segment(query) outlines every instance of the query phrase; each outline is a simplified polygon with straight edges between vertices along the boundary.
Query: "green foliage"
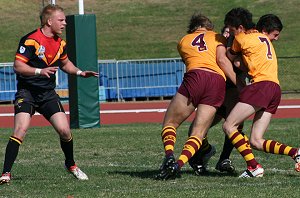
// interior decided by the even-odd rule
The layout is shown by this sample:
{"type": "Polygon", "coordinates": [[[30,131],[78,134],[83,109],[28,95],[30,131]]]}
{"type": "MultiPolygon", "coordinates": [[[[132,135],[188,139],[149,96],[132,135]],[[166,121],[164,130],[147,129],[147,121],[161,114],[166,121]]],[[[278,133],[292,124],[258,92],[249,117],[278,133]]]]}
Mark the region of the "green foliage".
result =
{"type": "MultiPolygon", "coordinates": [[[[299,182],[299,174],[293,170],[294,162],[287,156],[273,155],[255,151],[256,158],[265,167],[265,174],[264,178],[244,179],[237,178],[237,175],[228,175],[217,172],[214,168],[222,148],[224,136],[220,124],[211,129],[208,140],[217,147],[217,154],[212,157],[209,166],[210,174],[203,176],[195,176],[188,165],[184,166],[182,178],[171,181],[156,181],[152,178],[157,172],[163,157],[163,148],[160,135],[161,126],[157,124],[132,124],[128,125],[105,125],[98,129],[87,129],[73,130],[75,157],[77,163],[88,175],[90,179],[86,181],[78,181],[65,171],[63,165],[64,158],[59,145],[58,137],[54,130],[49,127],[29,129],[27,136],[20,148],[19,155],[13,169],[13,179],[10,185],[0,185],[0,197],[66,197],[70,195],[76,197],[254,197],[297,197],[299,182]]],[[[266,135],[266,139],[273,139],[292,146],[298,146],[300,125],[298,119],[274,119],[271,124],[266,135]]],[[[175,153],[178,156],[187,137],[188,123],[184,123],[178,130],[178,141],[176,142],[175,153]]],[[[12,129],[0,129],[0,160],[3,160],[6,145],[12,129]]],[[[231,156],[239,174],[247,167],[239,153],[235,149],[231,156]]],[[[247,121],[245,127],[246,134],[248,134],[251,122],[247,121]]]]}

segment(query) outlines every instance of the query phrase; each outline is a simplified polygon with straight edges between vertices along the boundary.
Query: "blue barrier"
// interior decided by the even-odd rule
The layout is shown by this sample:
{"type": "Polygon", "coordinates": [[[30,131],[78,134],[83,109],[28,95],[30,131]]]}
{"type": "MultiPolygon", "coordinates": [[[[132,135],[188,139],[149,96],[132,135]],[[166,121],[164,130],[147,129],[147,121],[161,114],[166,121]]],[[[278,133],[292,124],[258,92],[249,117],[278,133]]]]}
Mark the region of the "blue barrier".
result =
{"type": "Polygon", "coordinates": [[[105,65],[105,67],[100,65],[100,81],[104,87],[108,87],[106,94],[108,100],[118,99],[118,94],[121,99],[145,97],[160,97],[173,96],[176,92],[182,80],[184,71],[184,64],[180,61],[171,61],[167,62],[167,64],[165,60],[152,60],[146,64],[142,61],[120,61],[115,64],[105,65]]]}
{"type": "Polygon", "coordinates": [[[16,87],[15,73],[12,67],[0,67],[0,101],[13,101],[14,99],[16,87]]]}
{"type": "MultiPolygon", "coordinates": [[[[99,101],[126,99],[131,98],[162,97],[173,96],[177,90],[182,81],[185,67],[180,59],[151,59],[147,60],[138,60],[106,61],[99,61],[99,101]]],[[[12,63],[8,63],[3,66],[0,65],[0,101],[13,101],[16,89],[16,83],[15,74],[13,70],[12,63]]],[[[68,75],[62,71],[58,69],[57,78],[57,84],[56,89],[60,97],[68,99],[68,75]]]]}

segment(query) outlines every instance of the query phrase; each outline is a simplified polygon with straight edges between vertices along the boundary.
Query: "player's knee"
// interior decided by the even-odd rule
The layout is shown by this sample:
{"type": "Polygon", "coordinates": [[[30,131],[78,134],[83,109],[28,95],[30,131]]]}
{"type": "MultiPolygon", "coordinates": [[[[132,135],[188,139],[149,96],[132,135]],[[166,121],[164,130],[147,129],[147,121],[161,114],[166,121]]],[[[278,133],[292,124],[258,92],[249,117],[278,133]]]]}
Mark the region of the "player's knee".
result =
{"type": "Polygon", "coordinates": [[[225,134],[230,135],[230,134],[232,131],[231,130],[230,123],[229,123],[226,121],[225,121],[222,126],[223,130],[225,133],[225,134]]]}
{"type": "Polygon", "coordinates": [[[257,150],[261,150],[262,146],[261,144],[261,140],[260,139],[252,138],[250,140],[250,144],[252,148],[257,150]]]}
{"type": "Polygon", "coordinates": [[[57,131],[59,134],[60,138],[65,139],[70,139],[71,135],[71,132],[69,127],[59,127],[57,130],[57,131]]]}
{"type": "Polygon", "coordinates": [[[27,128],[22,126],[17,126],[19,127],[15,127],[13,134],[13,136],[21,140],[23,140],[27,132],[27,128]]]}

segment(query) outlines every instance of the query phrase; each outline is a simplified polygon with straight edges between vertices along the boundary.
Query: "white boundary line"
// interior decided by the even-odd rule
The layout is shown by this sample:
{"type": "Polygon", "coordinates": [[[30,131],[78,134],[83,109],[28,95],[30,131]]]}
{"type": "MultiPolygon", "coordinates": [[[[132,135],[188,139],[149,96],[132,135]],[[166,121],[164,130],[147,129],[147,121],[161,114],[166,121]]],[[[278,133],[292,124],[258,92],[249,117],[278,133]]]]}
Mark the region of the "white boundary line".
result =
{"type": "Polygon", "coordinates": [[[300,105],[281,105],[283,106],[279,106],[278,109],[295,109],[300,108],[300,105]]]}
{"type": "MultiPolygon", "coordinates": [[[[132,109],[128,110],[100,110],[100,114],[108,114],[125,113],[161,113],[166,112],[166,109],[132,109]]],[[[300,105],[281,105],[283,106],[279,106],[278,109],[299,109],[300,107],[300,105]]],[[[13,117],[14,115],[14,113],[0,113],[0,117],[13,117]]],[[[69,114],[69,111],[66,111],[66,114],[69,114]]],[[[40,115],[39,113],[35,113],[35,115],[40,115]]]]}

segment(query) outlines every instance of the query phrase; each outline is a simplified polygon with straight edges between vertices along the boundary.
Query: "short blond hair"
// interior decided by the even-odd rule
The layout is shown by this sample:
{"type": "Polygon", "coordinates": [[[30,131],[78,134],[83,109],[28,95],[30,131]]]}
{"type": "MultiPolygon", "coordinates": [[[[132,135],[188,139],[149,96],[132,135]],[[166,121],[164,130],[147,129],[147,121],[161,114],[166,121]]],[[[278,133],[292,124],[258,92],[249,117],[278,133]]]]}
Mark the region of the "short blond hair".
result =
{"type": "Polygon", "coordinates": [[[48,20],[52,16],[53,12],[58,11],[64,12],[64,9],[58,5],[50,4],[46,6],[45,6],[41,12],[40,17],[41,25],[42,27],[46,25],[48,20]]]}

